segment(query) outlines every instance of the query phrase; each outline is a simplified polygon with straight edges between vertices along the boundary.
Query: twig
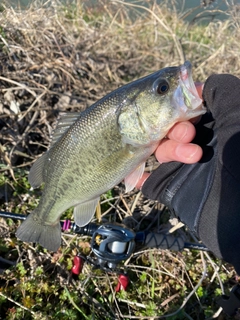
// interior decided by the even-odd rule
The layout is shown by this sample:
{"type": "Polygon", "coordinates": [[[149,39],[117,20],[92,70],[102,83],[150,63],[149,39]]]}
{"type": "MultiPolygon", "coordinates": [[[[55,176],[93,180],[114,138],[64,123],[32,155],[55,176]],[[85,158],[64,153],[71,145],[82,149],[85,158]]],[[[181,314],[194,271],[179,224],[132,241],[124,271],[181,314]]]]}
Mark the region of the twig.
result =
{"type": "Polygon", "coordinates": [[[130,210],[132,215],[132,213],[133,213],[136,207],[137,203],[139,199],[142,194],[141,191],[139,191],[135,198],[130,210]]]}
{"type": "Polygon", "coordinates": [[[39,95],[28,108],[24,114],[18,119],[19,122],[23,120],[23,119],[31,110],[36,104],[47,92],[45,91],[43,92],[41,92],[43,93],[39,95]]]}
{"type": "Polygon", "coordinates": [[[4,81],[17,85],[17,86],[22,88],[23,89],[24,89],[30,93],[35,97],[36,97],[36,93],[28,88],[27,86],[16,81],[0,76],[0,80],[4,81]]]}
{"type": "Polygon", "coordinates": [[[29,312],[33,315],[37,314],[31,310],[30,309],[15,301],[11,298],[7,296],[0,291],[0,296],[1,296],[13,303],[23,309],[29,312]]]}
{"type": "Polygon", "coordinates": [[[127,304],[142,308],[146,309],[147,308],[145,304],[144,306],[144,304],[132,301],[123,299],[122,298],[118,298],[118,301],[123,302],[127,304]]]}

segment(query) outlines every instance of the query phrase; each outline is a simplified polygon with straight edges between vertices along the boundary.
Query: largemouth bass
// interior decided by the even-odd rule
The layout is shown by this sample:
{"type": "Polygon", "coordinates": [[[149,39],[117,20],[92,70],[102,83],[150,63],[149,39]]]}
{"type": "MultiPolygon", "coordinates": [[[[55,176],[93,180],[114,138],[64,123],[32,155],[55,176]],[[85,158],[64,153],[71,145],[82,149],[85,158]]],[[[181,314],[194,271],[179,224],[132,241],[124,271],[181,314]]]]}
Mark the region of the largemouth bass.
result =
{"type": "Polygon", "coordinates": [[[61,245],[60,215],[70,207],[74,206],[74,220],[77,225],[83,226],[89,223],[93,216],[101,194],[112,188],[125,178],[126,192],[132,190],[143,173],[146,159],[154,152],[160,141],[176,122],[189,119],[205,113],[205,109],[198,95],[192,79],[190,62],[185,62],[183,66],[165,68],[152,74],[123,86],[107,95],[81,113],[71,113],[63,115],[60,119],[54,133],[50,149],[35,162],[29,173],[29,181],[32,187],[37,188],[44,182],[44,189],[38,206],[27,218],[17,230],[16,236],[23,241],[38,243],[49,250],[56,251],[61,245]]]}

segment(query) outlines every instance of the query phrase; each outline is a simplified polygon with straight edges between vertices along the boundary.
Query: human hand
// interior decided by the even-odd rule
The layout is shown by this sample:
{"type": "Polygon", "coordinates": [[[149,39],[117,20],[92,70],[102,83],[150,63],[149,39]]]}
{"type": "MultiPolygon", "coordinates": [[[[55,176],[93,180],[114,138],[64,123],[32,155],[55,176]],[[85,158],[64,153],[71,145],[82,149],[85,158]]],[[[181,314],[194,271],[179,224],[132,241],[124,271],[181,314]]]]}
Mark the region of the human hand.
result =
{"type": "Polygon", "coordinates": [[[167,206],[172,215],[184,223],[193,234],[198,237],[207,248],[219,258],[232,264],[240,275],[240,260],[239,256],[240,248],[240,175],[239,159],[240,155],[240,104],[239,100],[240,84],[240,79],[230,74],[214,74],[209,77],[204,84],[203,97],[204,103],[208,111],[196,126],[196,136],[194,141],[203,148],[202,160],[192,164],[186,164],[174,161],[162,164],[155,170],[151,174],[141,187],[143,195],[149,199],[156,200],[167,206]]]}
{"type": "MultiPolygon", "coordinates": [[[[156,159],[161,163],[176,161],[188,164],[196,163],[201,159],[202,155],[202,151],[201,147],[195,144],[191,143],[194,138],[196,134],[195,128],[192,122],[194,123],[199,119],[193,119],[191,123],[190,121],[185,121],[177,123],[172,127],[168,133],[166,138],[161,141],[158,147],[155,152],[156,159]]],[[[150,173],[144,173],[141,179],[137,183],[136,187],[140,189],[145,181],[149,177],[150,173]]],[[[202,98],[203,83],[195,83],[199,96],[202,98]]]]}

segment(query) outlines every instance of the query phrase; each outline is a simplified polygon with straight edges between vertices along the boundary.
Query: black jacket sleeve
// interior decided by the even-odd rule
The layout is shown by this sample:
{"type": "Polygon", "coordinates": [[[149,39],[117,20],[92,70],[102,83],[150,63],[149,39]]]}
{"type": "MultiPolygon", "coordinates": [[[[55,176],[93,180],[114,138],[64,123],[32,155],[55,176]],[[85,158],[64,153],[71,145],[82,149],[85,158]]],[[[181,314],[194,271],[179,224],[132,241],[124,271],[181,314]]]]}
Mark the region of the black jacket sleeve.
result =
{"type": "Polygon", "coordinates": [[[142,188],[143,194],[151,199],[157,200],[167,205],[172,212],[176,216],[191,229],[200,240],[218,257],[232,264],[240,275],[240,97],[240,80],[232,75],[223,74],[210,76],[204,85],[203,96],[204,102],[209,112],[203,116],[201,122],[196,126],[197,134],[194,142],[199,144],[203,149],[203,157],[198,163],[189,165],[176,162],[172,162],[160,165],[158,169],[154,171],[144,184],[142,188]]]}

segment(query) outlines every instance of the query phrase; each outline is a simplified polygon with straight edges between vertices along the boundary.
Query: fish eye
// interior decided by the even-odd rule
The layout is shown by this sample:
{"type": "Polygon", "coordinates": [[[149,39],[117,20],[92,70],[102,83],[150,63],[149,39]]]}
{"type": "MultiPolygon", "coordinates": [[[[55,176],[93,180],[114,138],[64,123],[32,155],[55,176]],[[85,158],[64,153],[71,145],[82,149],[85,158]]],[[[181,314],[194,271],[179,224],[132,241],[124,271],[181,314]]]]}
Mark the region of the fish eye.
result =
{"type": "Polygon", "coordinates": [[[161,95],[163,95],[167,93],[169,89],[169,83],[164,79],[159,79],[154,82],[153,87],[155,93],[161,95]]]}

